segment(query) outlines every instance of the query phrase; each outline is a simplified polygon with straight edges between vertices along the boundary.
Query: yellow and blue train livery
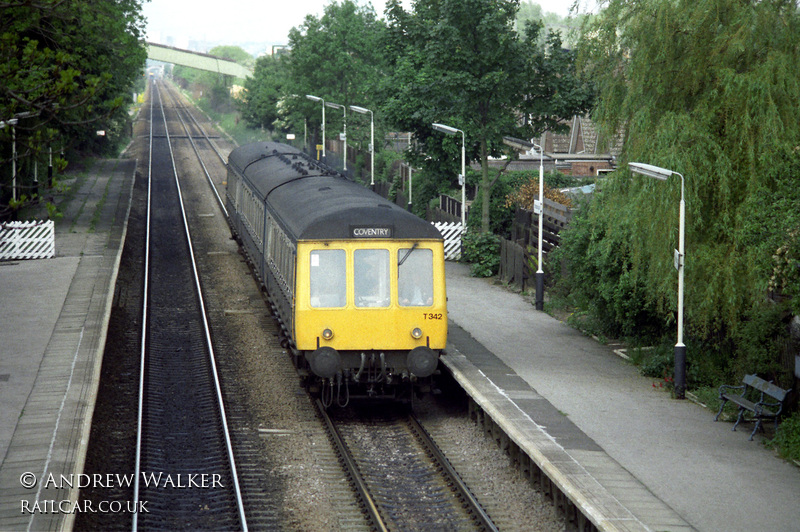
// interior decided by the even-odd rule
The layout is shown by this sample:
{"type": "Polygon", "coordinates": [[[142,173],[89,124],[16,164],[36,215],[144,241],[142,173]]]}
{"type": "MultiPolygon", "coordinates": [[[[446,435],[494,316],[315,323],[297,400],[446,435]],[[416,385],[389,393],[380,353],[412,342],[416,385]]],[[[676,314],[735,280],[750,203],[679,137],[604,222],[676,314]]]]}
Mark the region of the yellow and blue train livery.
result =
{"type": "Polygon", "coordinates": [[[266,290],[301,374],[306,373],[311,387],[320,391],[326,403],[346,404],[350,397],[408,399],[414,385],[428,387],[447,339],[447,316],[443,240],[437,228],[355,182],[349,180],[288,145],[261,142],[236,148],[229,156],[226,201],[232,228],[266,290]]]}

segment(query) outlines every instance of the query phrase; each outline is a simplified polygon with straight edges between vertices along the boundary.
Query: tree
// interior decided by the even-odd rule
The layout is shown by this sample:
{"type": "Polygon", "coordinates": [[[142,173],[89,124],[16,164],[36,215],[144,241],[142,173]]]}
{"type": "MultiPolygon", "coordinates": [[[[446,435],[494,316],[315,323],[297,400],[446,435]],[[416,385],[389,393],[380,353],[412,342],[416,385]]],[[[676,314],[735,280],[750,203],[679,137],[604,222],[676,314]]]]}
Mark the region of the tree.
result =
{"type": "MultiPolygon", "coordinates": [[[[585,28],[581,48],[582,64],[600,88],[596,116],[607,132],[626,131],[624,161],[646,162],[678,171],[686,177],[687,233],[686,291],[687,330],[699,338],[728,338],[763,307],[773,273],[773,255],[780,249],[797,249],[797,228],[800,224],[795,200],[780,203],[789,179],[797,189],[800,125],[797,118],[800,107],[800,19],[795,1],[715,0],[685,1],[661,0],[612,0],[601,14],[585,28]],[[775,206],[792,204],[794,210],[775,212],[775,206]],[[774,218],[788,219],[787,223],[763,223],[774,218]]],[[[667,327],[674,319],[676,300],[671,248],[677,247],[679,179],[663,183],[632,176],[624,171],[613,176],[587,210],[587,227],[564,235],[569,263],[576,282],[571,285],[594,308],[605,309],[605,316],[614,318],[617,330],[633,334],[641,311],[667,327]]],[[[796,286],[783,289],[797,292],[796,286]]]]}
{"type": "MultiPolygon", "coordinates": [[[[0,2],[0,120],[7,120],[17,115],[23,115],[16,129],[19,163],[23,165],[53,138],[80,149],[99,150],[119,139],[128,120],[124,103],[130,96],[134,83],[140,78],[146,55],[141,39],[144,25],[140,3],[135,0],[101,1],[44,0],[37,2],[0,2]],[[106,130],[106,136],[99,140],[95,134],[98,129],[106,130]]],[[[9,127],[0,131],[4,171],[10,152],[9,127]]],[[[2,177],[4,185],[11,178],[5,172],[2,177]]]]}
{"type": "Polygon", "coordinates": [[[278,108],[279,102],[284,95],[284,87],[286,83],[286,64],[282,56],[262,56],[256,61],[253,76],[245,80],[242,98],[239,102],[239,109],[246,122],[253,127],[272,129],[279,116],[278,108]]]}
{"type": "MultiPolygon", "coordinates": [[[[283,112],[285,117],[308,117],[310,123],[315,125],[321,122],[319,105],[305,99],[305,95],[310,94],[341,105],[357,105],[373,109],[375,101],[375,89],[384,67],[383,52],[379,45],[384,26],[376,17],[371,5],[361,6],[351,0],[345,0],[340,3],[332,2],[326,6],[322,17],[318,19],[309,15],[300,27],[292,28],[288,39],[292,52],[286,60],[289,76],[285,87],[283,112]]],[[[325,126],[337,127],[341,122],[343,113],[328,112],[325,126]]]]}
{"type": "Polygon", "coordinates": [[[542,25],[529,25],[523,40],[513,28],[519,2],[512,0],[419,0],[411,13],[404,12],[398,0],[390,0],[387,5],[389,57],[394,58],[393,74],[384,87],[384,113],[395,126],[414,132],[420,147],[415,160],[420,164],[435,164],[439,160],[459,161],[460,139],[445,138],[431,130],[431,123],[438,122],[463,130],[468,141],[467,158],[481,162],[481,231],[488,231],[491,194],[496,178],[490,178],[488,158],[503,153],[502,136],[509,135],[531,137],[540,132],[542,127],[556,123],[588,108],[591,92],[574,79],[574,69],[556,67],[550,60],[569,58],[569,53],[560,51],[560,39],[552,33],[545,48],[535,46],[542,25]],[[536,114],[521,124],[519,118],[532,112],[536,114]],[[578,90],[562,91],[567,86],[578,90]]]}

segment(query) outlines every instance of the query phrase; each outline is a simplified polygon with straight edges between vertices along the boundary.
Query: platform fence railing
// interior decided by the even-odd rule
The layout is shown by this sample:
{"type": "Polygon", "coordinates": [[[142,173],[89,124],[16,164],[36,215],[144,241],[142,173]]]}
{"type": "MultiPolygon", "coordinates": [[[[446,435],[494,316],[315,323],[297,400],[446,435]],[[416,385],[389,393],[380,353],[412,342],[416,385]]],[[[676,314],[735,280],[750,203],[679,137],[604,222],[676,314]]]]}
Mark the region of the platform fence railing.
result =
{"type": "Polygon", "coordinates": [[[0,223],[0,260],[15,260],[30,259],[51,258],[55,256],[54,232],[54,223],[51,219],[47,221],[17,222],[0,223]]]}

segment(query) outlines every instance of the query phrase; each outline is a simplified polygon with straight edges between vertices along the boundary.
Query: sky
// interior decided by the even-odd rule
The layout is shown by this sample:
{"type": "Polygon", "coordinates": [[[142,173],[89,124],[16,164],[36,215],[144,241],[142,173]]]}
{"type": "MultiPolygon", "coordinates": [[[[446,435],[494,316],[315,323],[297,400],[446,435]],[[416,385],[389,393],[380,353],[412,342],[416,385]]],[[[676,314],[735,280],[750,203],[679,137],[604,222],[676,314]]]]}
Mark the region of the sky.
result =
{"type": "MultiPolygon", "coordinates": [[[[318,18],[323,14],[325,5],[330,4],[329,0],[145,0],[142,11],[147,20],[147,41],[183,48],[188,48],[190,40],[219,44],[241,45],[245,43],[287,44],[289,29],[301,25],[307,14],[311,14],[318,18]]],[[[573,0],[537,0],[544,12],[553,12],[566,17],[573,0]]],[[[371,4],[379,18],[384,18],[385,0],[372,0],[371,4]]],[[[402,0],[406,9],[410,9],[411,0],[402,0]]],[[[371,3],[368,0],[357,0],[361,4],[371,3]]]]}

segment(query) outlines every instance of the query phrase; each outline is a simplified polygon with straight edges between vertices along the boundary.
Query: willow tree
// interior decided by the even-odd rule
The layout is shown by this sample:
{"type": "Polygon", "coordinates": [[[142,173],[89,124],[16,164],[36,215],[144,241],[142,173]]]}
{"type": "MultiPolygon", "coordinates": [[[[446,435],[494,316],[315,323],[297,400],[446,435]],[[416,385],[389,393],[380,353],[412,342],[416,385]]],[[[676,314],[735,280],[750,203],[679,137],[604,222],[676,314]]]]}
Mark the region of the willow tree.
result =
{"type": "MultiPolygon", "coordinates": [[[[762,308],[775,273],[772,255],[782,248],[797,250],[800,204],[798,197],[800,144],[800,22],[795,0],[611,0],[604,11],[584,29],[581,48],[584,67],[598,84],[599,100],[595,115],[609,132],[625,131],[624,161],[646,162],[682,173],[686,180],[687,228],[686,276],[688,328],[697,337],[731,337],[762,308]]],[[[606,313],[610,329],[633,335],[639,326],[661,320],[666,327],[673,319],[677,301],[672,249],[677,247],[679,179],[659,182],[627,173],[624,163],[590,207],[586,221],[567,237],[565,253],[582,256],[570,263],[578,283],[573,286],[586,303],[606,313]]],[[[783,295],[797,294],[797,275],[780,278],[783,295]]]]}

